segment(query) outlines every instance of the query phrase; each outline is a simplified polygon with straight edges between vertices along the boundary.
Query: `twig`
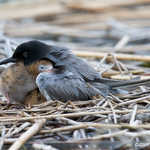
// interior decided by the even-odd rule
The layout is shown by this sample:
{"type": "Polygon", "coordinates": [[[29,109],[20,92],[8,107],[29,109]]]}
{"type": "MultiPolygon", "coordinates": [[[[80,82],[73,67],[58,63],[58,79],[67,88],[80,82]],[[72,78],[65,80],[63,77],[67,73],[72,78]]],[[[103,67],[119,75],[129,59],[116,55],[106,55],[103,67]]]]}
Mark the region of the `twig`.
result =
{"type": "Polygon", "coordinates": [[[0,150],[4,149],[3,148],[5,138],[5,134],[6,130],[5,132],[5,126],[2,127],[2,128],[0,140],[0,150]]]}
{"type": "Polygon", "coordinates": [[[146,136],[150,136],[150,131],[147,131],[146,130],[139,132],[135,133],[131,132],[127,132],[126,131],[125,136],[134,137],[134,138],[137,137],[146,136]]]}
{"type": "Polygon", "coordinates": [[[35,143],[31,146],[35,149],[38,150],[59,150],[55,148],[50,145],[41,144],[35,143]]]}
{"type": "Polygon", "coordinates": [[[139,102],[143,101],[148,100],[150,99],[150,95],[143,97],[133,100],[131,100],[124,102],[121,103],[116,105],[114,108],[119,107],[117,106],[122,106],[130,104],[139,102]]]}
{"type": "Polygon", "coordinates": [[[117,50],[122,48],[129,42],[130,38],[129,36],[125,35],[116,45],[114,48],[115,53],[117,50]]]}
{"type": "Polygon", "coordinates": [[[4,141],[5,144],[11,144],[17,141],[19,139],[17,138],[5,138],[4,141]]]}
{"type": "Polygon", "coordinates": [[[117,119],[115,111],[110,101],[109,100],[109,104],[111,109],[113,113],[114,123],[117,124],[117,119]]]}
{"type": "MultiPolygon", "coordinates": [[[[104,114],[109,114],[113,112],[111,111],[97,111],[93,112],[87,112],[73,113],[63,114],[51,115],[41,116],[25,117],[19,117],[21,118],[17,117],[19,118],[13,117],[15,118],[9,117],[0,117],[1,122],[5,122],[12,121],[10,122],[15,121],[24,121],[38,119],[52,119],[58,117],[69,117],[67,118],[75,117],[91,115],[104,114]]],[[[114,113],[119,114],[124,114],[132,112],[132,110],[126,110],[120,111],[122,110],[116,110],[116,112],[114,113]]],[[[138,110],[137,113],[150,113],[150,110],[138,110]]]]}
{"type": "MultiPolygon", "coordinates": [[[[119,53],[121,54],[115,54],[116,58],[119,60],[127,60],[125,61],[129,60],[128,61],[130,60],[135,61],[139,61],[150,62],[150,56],[141,55],[137,55],[123,54],[119,53]]],[[[73,53],[81,57],[89,57],[100,58],[104,58],[102,57],[106,56],[106,53],[102,52],[95,52],[85,51],[87,52],[81,51],[75,51],[74,49],[73,53]]],[[[113,59],[109,57],[106,59],[110,60],[108,59],[113,59]]]]}
{"type": "Polygon", "coordinates": [[[19,138],[9,149],[10,150],[16,150],[20,149],[21,146],[34,135],[40,130],[45,123],[47,121],[44,119],[40,120],[38,120],[34,123],[32,127],[29,128],[26,132],[22,134],[19,138]]]}
{"type": "Polygon", "coordinates": [[[47,130],[42,130],[41,133],[55,133],[60,132],[71,131],[79,129],[86,129],[90,127],[101,128],[105,129],[109,129],[120,128],[120,129],[122,128],[133,129],[137,129],[141,128],[150,129],[150,124],[141,125],[137,125],[121,124],[108,124],[104,123],[106,124],[96,123],[82,123],[78,125],[76,125],[63,127],[47,130]]]}
{"type": "Polygon", "coordinates": [[[133,109],[132,115],[130,121],[130,125],[134,125],[136,113],[137,109],[137,105],[135,105],[133,109]]]}
{"type": "Polygon", "coordinates": [[[28,122],[23,123],[20,127],[16,128],[15,129],[15,130],[10,133],[6,134],[6,137],[9,137],[20,132],[30,125],[32,123],[28,122]]]}
{"type": "MultiPolygon", "coordinates": [[[[113,132],[115,133],[110,133],[102,135],[95,136],[87,139],[83,139],[83,141],[86,140],[100,140],[101,139],[114,137],[123,135],[128,131],[126,130],[122,130],[124,131],[113,132]]],[[[81,140],[82,142],[82,139],[81,140]]]]}

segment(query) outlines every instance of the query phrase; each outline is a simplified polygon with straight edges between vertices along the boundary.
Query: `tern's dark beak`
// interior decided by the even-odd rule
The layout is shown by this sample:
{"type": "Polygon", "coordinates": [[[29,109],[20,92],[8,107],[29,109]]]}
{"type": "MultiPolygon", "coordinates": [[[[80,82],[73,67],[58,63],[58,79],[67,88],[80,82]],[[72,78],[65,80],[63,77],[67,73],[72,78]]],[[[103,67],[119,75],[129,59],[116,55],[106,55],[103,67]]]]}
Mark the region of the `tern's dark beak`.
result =
{"type": "Polygon", "coordinates": [[[9,63],[15,63],[16,61],[16,59],[11,57],[9,58],[7,58],[0,61],[0,65],[6,64],[9,63]]]}

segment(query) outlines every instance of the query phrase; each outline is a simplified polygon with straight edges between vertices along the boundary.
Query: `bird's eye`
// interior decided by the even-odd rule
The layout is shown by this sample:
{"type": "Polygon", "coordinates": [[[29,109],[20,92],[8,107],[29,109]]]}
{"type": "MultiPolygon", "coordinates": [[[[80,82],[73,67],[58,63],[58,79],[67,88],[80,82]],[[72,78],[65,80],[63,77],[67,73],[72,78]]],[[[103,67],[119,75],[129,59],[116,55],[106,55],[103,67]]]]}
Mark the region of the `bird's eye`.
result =
{"type": "Polygon", "coordinates": [[[39,71],[43,71],[45,68],[45,66],[43,65],[39,65],[39,71]]]}
{"type": "Polygon", "coordinates": [[[39,65],[38,68],[39,71],[42,72],[51,71],[53,67],[50,65],[39,65]]]}

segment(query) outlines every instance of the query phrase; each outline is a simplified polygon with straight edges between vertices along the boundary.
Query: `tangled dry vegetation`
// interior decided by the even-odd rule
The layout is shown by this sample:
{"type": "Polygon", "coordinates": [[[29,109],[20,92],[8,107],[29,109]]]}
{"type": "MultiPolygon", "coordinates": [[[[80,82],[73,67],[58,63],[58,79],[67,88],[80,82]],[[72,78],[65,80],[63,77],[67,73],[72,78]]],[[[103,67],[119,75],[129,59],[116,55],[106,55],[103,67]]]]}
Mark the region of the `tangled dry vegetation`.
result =
{"type": "MultiPolygon", "coordinates": [[[[88,59],[89,63],[102,74],[103,77],[115,79],[125,80],[137,78],[145,79],[150,77],[150,54],[150,0],[134,0],[130,1],[124,0],[82,0],[65,0],[60,1],[54,0],[34,0],[32,1],[5,3],[0,5],[0,18],[1,22],[0,37],[0,54],[1,58],[11,56],[16,45],[24,41],[34,39],[39,39],[51,44],[68,47],[77,55],[88,59]]],[[[101,97],[88,101],[69,101],[65,103],[58,101],[49,102],[32,106],[8,105],[0,101],[0,149],[19,150],[22,146],[22,149],[62,150],[75,149],[89,150],[110,149],[150,149],[150,85],[138,87],[130,90],[128,94],[116,96],[112,95],[106,100],[101,97]]],[[[6,66],[0,68],[1,72],[6,66]]]]}

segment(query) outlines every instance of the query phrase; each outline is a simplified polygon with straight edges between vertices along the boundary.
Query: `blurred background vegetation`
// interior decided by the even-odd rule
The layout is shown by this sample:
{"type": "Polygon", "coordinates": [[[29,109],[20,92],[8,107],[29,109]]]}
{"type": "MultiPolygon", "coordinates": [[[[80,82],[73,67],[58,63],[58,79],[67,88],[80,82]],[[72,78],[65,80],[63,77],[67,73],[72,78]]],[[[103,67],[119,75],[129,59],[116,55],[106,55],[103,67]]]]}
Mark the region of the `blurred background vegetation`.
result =
{"type": "MultiPolygon", "coordinates": [[[[140,65],[145,67],[149,67],[150,58],[142,55],[149,55],[150,45],[150,0],[134,0],[130,1],[126,0],[21,0],[23,1],[15,0],[1,0],[0,9],[0,32],[2,43],[8,44],[9,42],[14,41],[10,45],[13,49],[21,42],[33,39],[43,40],[49,44],[52,44],[69,48],[74,51],[77,55],[85,57],[94,57],[94,59],[101,59],[108,53],[116,52],[114,53],[117,54],[117,58],[123,60],[128,60],[129,67],[133,68],[133,66],[136,67],[140,65]],[[99,54],[95,53],[99,51],[99,54]],[[125,54],[130,54],[129,56],[125,54]],[[123,54],[123,56],[119,54],[123,54]]],[[[11,52],[7,51],[8,48],[5,48],[7,54],[11,55],[11,52]]]]}

